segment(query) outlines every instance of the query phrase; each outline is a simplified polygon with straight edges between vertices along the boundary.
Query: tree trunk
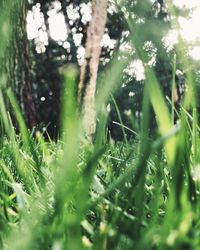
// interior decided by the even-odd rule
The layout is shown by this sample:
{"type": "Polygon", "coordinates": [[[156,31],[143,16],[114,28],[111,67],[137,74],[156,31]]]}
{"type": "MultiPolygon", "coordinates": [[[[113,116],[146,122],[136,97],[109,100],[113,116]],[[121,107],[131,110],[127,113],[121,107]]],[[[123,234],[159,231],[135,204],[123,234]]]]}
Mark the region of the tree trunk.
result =
{"type": "Polygon", "coordinates": [[[9,54],[8,73],[7,71],[9,85],[12,87],[17,96],[20,101],[21,106],[24,113],[26,122],[29,128],[31,128],[37,125],[37,118],[36,109],[33,96],[32,89],[31,64],[29,54],[29,43],[27,37],[26,26],[27,4],[27,0],[16,0],[13,8],[12,8],[10,20],[11,26],[11,35],[9,47],[9,54]]]}
{"type": "Polygon", "coordinates": [[[95,97],[96,86],[99,63],[101,48],[100,44],[102,40],[105,28],[107,16],[107,10],[108,0],[93,0],[92,5],[92,16],[87,32],[87,37],[85,49],[85,58],[82,66],[81,66],[79,87],[78,88],[78,99],[81,109],[83,117],[83,125],[86,136],[90,138],[95,133],[96,127],[95,97]]]}

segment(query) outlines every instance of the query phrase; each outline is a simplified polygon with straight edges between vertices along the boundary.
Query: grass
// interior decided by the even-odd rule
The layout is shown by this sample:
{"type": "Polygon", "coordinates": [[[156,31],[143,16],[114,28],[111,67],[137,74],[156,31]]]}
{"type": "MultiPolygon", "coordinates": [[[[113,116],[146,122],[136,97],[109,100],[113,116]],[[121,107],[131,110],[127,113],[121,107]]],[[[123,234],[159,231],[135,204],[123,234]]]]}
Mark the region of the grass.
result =
{"type": "MultiPolygon", "coordinates": [[[[96,136],[93,143],[87,141],[82,130],[81,120],[77,113],[75,97],[76,71],[74,67],[65,68],[64,75],[65,86],[63,92],[62,136],[57,142],[44,140],[43,133],[37,132],[34,139],[26,127],[23,117],[14,95],[11,90],[0,90],[0,101],[1,125],[4,131],[0,139],[0,249],[11,250],[40,250],[49,249],[56,250],[67,249],[71,250],[90,249],[102,250],[111,249],[123,250],[132,249],[200,249],[200,225],[199,221],[200,209],[199,193],[200,189],[200,141],[195,94],[193,90],[194,84],[191,76],[192,72],[188,73],[187,80],[189,90],[185,95],[181,111],[178,115],[179,123],[174,126],[174,116],[175,112],[173,96],[171,113],[168,109],[159,84],[152,69],[146,66],[146,82],[143,95],[143,108],[141,125],[134,139],[128,141],[125,135],[123,142],[115,142],[106,136],[106,128],[107,114],[104,107],[110,97],[110,93],[120,85],[123,69],[128,64],[130,59],[115,61],[102,80],[106,86],[99,91],[97,99],[97,112],[99,119],[96,136]],[[158,133],[154,136],[149,135],[149,114],[151,105],[157,117],[158,133]],[[15,111],[15,115],[19,125],[19,133],[16,132],[4,102],[5,97],[15,111]]],[[[141,53],[141,47],[138,35],[138,40],[133,39],[132,43],[136,46],[140,58],[145,61],[145,54],[141,53]]],[[[113,98],[124,134],[126,133],[116,102],[113,98]]],[[[130,19],[129,25],[131,33],[133,26],[130,19]]],[[[172,93],[174,90],[174,73],[172,83],[172,93]]]]}
{"type": "MultiPolygon", "coordinates": [[[[63,142],[44,142],[42,135],[38,133],[33,147],[40,159],[41,177],[36,170],[32,152],[27,152],[24,148],[20,138],[16,138],[20,157],[18,163],[21,168],[17,167],[11,153],[13,145],[10,140],[5,138],[1,142],[1,212],[1,249],[63,249],[82,249],[86,248],[97,249],[153,249],[198,249],[199,243],[199,227],[198,180],[195,185],[185,164],[183,167],[179,182],[175,182],[170,172],[162,146],[167,138],[159,138],[155,141],[148,141],[146,146],[139,141],[133,141],[128,143],[107,143],[105,150],[96,151],[94,146],[82,144],[78,150],[78,156],[68,160],[63,142]],[[23,176],[18,169],[22,168],[24,172],[23,176]]],[[[171,137],[177,131],[173,131],[167,137],[171,137]]],[[[198,165],[195,170],[198,178],[198,165]]]]}

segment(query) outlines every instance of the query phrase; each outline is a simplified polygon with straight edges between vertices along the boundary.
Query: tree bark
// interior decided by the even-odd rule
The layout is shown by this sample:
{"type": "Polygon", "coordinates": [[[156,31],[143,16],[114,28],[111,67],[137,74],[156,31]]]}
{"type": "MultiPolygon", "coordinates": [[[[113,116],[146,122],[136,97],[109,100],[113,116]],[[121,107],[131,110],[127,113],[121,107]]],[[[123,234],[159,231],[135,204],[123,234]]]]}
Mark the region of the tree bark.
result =
{"type": "Polygon", "coordinates": [[[9,48],[9,54],[8,73],[7,71],[9,85],[12,87],[20,102],[25,118],[27,124],[30,129],[37,125],[37,114],[35,105],[34,100],[32,88],[31,65],[29,51],[29,44],[27,36],[26,28],[27,4],[27,0],[16,0],[13,8],[12,8],[10,20],[11,26],[11,34],[9,48]]]}
{"type": "Polygon", "coordinates": [[[101,48],[100,44],[102,40],[105,28],[107,17],[107,10],[108,0],[93,0],[92,5],[92,17],[87,30],[87,38],[85,48],[85,58],[80,71],[80,79],[78,89],[78,100],[81,110],[83,117],[83,126],[86,136],[90,138],[95,133],[96,129],[96,122],[95,101],[95,97],[97,77],[101,48]]]}

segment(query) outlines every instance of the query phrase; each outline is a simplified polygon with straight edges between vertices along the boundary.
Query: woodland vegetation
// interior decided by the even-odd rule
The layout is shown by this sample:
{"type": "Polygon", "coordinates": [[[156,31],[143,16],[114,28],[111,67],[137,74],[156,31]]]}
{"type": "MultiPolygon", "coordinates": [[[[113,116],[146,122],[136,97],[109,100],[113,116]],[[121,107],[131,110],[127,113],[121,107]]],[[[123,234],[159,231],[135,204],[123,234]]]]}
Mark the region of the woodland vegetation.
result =
{"type": "Polygon", "coordinates": [[[64,0],[1,0],[0,5],[0,176],[0,250],[47,250],[114,249],[118,250],[189,249],[200,249],[200,155],[199,96],[200,62],[193,57],[191,52],[199,43],[198,38],[191,44],[183,36],[178,22],[191,16],[195,8],[178,7],[175,0],[64,0]],[[56,17],[58,22],[55,27],[56,17]]]}

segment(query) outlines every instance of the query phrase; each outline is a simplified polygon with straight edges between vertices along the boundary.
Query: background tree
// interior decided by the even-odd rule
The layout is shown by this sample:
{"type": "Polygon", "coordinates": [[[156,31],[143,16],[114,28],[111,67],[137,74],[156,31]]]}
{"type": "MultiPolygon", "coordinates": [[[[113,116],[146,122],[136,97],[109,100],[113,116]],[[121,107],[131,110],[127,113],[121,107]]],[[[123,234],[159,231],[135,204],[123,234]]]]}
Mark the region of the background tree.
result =
{"type": "Polygon", "coordinates": [[[84,61],[81,67],[80,78],[78,89],[78,93],[79,105],[82,106],[81,108],[83,115],[83,123],[84,129],[86,133],[86,136],[90,136],[94,134],[96,129],[96,124],[95,103],[95,99],[97,80],[97,75],[98,69],[101,50],[101,46],[100,46],[103,36],[105,28],[107,17],[107,4],[108,4],[107,0],[97,0],[92,2],[92,16],[87,32],[87,37],[85,49],[85,56],[84,61]]]}
{"type": "MultiPolygon", "coordinates": [[[[42,33],[45,38],[45,42],[39,39],[39,35],[30,41],[31,52],[29,56],[32,62],[31,69],[31,89],[33,99],[31,103],[35,102],[35,108],[32,108],[32,113],[37,113],[37,119],[40,126],[47,127],[48,133],[52,136],[56,136],[59,126],[60,92],[62,88],[62,81],[59,75],[59,69],[63,64],[73,63],[79,66],[83,63],[84,48],[86,45],[87,29],[91,12],[91,6],[90,1],[83,0],[69,1],[66,0],[48,1],[35,0],[28,4],[29,14],[37,10],[41,16],[42,23],[38,30],[38,34],[42,33]],[[52,11],[63,16],[67,35],[63,40],[57,40],[52,37],[50,21],[52,15],[52,11]]],[[[120,10],[115,2],[110,0],[107,7],[108,15],[107,22],[101,46],[102,48],[100,58],[99,71],[101,72],[109,63],[112,57],[114,51],[118,49],[126,51],[131,54],[133,59],[128,69],[124,70],[123,81],[120,88],[116,94],[116,102],[120,110],[123,122],[129,127],[130,121],[126,114],[131,112],[136,124],[140,121],[141,111],[141,103],[144,84],[143,78],[138,76],[138,72],[141,71],[141,66],[138,70],[138,56],[132,44],[130,44],[130,35],[127,19],[128,13],[132,13],[133,21],[140,32],[140,37],[144,50],[147,50],[149,55],[148,62],[154,68],[166,95],[170,96],[170,86],[172,74],[172,65],[173,51],[168,53],[164,44],[163,39],[170,29],[169,15],[166,10],[165,1],[150,1],[146,0],[138,1],[124,1],[124,7],[120,10]]],[[[111,122],[119,120],[111,99],[110,103],[111,109],[109,116],[109,127],[112,135],[119,138],[120,134],[121,128],[111,122]]],[[[33,105],[28,105],[28,107],[33,107],[33,105]]],[[[176,84],[179,85],[179,80],[176,84]]]]}

